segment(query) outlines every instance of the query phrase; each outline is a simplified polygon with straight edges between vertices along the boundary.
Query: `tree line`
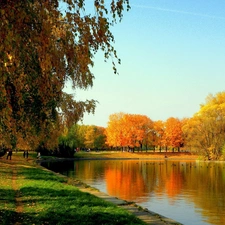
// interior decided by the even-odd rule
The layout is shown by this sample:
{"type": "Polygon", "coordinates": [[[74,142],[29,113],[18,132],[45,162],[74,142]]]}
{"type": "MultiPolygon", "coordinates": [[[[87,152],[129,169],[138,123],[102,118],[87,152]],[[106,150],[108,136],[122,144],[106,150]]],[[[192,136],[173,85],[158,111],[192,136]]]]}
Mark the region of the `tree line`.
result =
{"type": "Polygon", "coordinates": [[[110,28],[123,18],[124,11],[130,9],[129,0],[117,0],[105,1],[95,0],[91,3],[93,11],[86,11],[86,0],[47,0],[43,1],[33,0],[16,1],[9,0],[0,2],[1,9],[0,14],[0,111],[0,148],[47,150],[58,152],[71,152],[74,147],[83,148],[113,148],[133,151],[151,148],[158,151],[166,150],[179,151],[183,147],[191,151],[195,151],[209,159],[218,159],[224,154],[224,135],[225,129],[224,116],[224,92],[208,96],[205,104],[201,105],[199,111],[191,118],[180,119],[171,117],[164,121],[153,121],[145,115],[135,115],[123,113],[117,113],[110,116],[108,125],[105,129],[94,126],[83,127],[76,124],[82,119],[85,112],[94,113],[96,105],[96,100],[91,99],[84,101],[76,100],[74,95],[68,94],[63,91],[65,86],[71,84],[72,90],[82,89],[86,90],[93,85],[94,75],[90,70],[94,65],[94,56],[99,51],[103,51],[105,60],[111,60],[113,72],[117,73],[116,63],[121,63],[113,44],[115,40],[110,28]],[[86,130],[81,139],[77,132],[81,129],[86,130]],[[75,140],[70,141],[73,135],[75,140]]]}
{"type": "Polygon", "coordinates": [[[180,119],[172,117],[169,118],[165,121],[160,120],[154,121],[145,115],[140,115],[123,113],[121,112],[110,115],[107,127],[102,127],[75,124],[62,135],[60,140],[74,148],[99,150],[104,149],[113,149],[127,151],[150,151],[168,152],[166,151],[174,152],[187,151],[204,156],[205,159],[219,159],[224,157],[225,153],[225,92],[220,92],[215,95],[211,95],[207,96],[205,104],[200,105],[200,110],[190,118],[186,118],[180,119]]]}

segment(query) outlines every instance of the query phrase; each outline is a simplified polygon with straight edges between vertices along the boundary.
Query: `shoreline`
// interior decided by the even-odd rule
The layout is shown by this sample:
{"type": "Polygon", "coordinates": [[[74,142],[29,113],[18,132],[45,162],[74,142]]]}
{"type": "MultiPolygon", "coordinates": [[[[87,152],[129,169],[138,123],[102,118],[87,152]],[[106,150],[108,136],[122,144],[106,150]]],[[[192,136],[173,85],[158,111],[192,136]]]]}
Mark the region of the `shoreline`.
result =
{"type": "Polygon", "coordinates": [[[130,202],[107,194],[98,190],[98,189],[91,186],[79,180],[68,179],[68,183],[78,188],[80,191],[88,193],[102,199],[115,205],[128,211],[133,214],[147,224],[151,224],[164,225],[166,224],[171,225],[183,225],[183,224],[171,218],[166,217],[158,213],[152,211],[147,208],[144,208],[140,206],[136,203],[134,202],[130,202]]]}
{"type": "MultiPolygon", "coordinates": [[[[122,208],[127,211],[134,215],[141,220],[147,224],[151,225],[155,224],[160,225],[183,225],[183,224],[171,218],[165,216],[156,212],[152,211],[148,208],[144,208],[136,203],[136,202],[129,201],[118,198],[114,196],[111,196],[104,192],[102,192],[98,189],[80,180],[74,179],[75,178],[70,178],[65,175],[55,172],[46,168],[40,164],[39,167],[40,167],[44,170],[50,171],[51,172],[55,174],[56,176],[63,177],[66,179],[68,184],[73,186],[77,188],[81,191],[95,196],[105,201],[115,205],[120,208],[122,208]]],[[[67,160],[64,158],[62,158],[58,160],[56,158],[55,162],[59,161],[63,161],[67,160]]],[[[114,160],[116,159],[110,158],[105,158],[108,160],[114,160]]],[[[88,159],[84,159],[87,160],[97,160],[92,158],[88,159]]],[[[128,159],[124,159],[127,160],[134,160],[134,158],[130,158],[128,159]]],[[[117,160],[123,160],[123,158],[117,158],[117,160]]],[[[69,161],[74,160],[72,159],[68,159],[69,161]]],[[[83,158],[81,159],[77,159],[79,160],[83,160],[83,158]]],[[[104,160],[102,157],[100,160],[104,160]]],[[[41,161],[44,162],[48,162],[46,161],[41,161]]],[[[55,161],[50,160],[53,162],[55,161]]]]}
{"type": "MultiPolygon", "coordinates": [[[[165,224],[172,225],[181,225],[183,224],[171,218],[162,215],[147,208],[144,208],[134,202],[130,202],[107,194],[95,188],[90,185],[85,183],[80,180],[72,179],[67,177],[68,183],[76,187],[81,191],[94,195],[106,201],[114,204],[132,213],[143,221],[147,224],[154,224],[161,225],[165,224]]],[[[171,161],[176,160],[189,161],[193,161],[197,160],[198,156],[194,155],[182,154],[182,158],[176,154],[169,154],[168,153],[169,157],[165,158],[165,153],[159,154],[158,153],[154,154],[149,154],[127,153],[118,153],[116,152],[103,154],[94,152],[90,153],[84,153],[79,156],[83,157],[67,158],[54,158],[44,159],[37,161],[40,163],[51,162],[70,161],[93,160],[134,160],[141,161],[139,160],[148,161],[171,161]]],[[[56,175],[62,175],[60,174],[56,173],[56,175]]],[[[41,166],[45,169],[45,167],[41,166]]],[[[56,172],[50,171],[54,173],[56,172]]]]}
{"type": "Polygon", "coordinates": [[[178,153],[166,152],[168,153],[162,152],[163,153],[155,152],[148,153],[142,152],[138,153],[122,152],[76,152],[74,158],[52,157],[43,157],[40,159],[35,160],[38,162],[48,162],[55,161],[53,162],[60,161],[69,161],[90,160],[136,160],[157,161],[163,161],[167,160],[170,161],[174,160],[187,161],[192,161],[199,160],[199,156],[191,154],[185,153],[178,153]]]}
{"type": "Polygon", "coordinates": [[[188,158],[181,158],[183,159],[175,158],[166,159],[158,158],[96,158],[90,158],[86,157],[88,158],[54,158],[44,159],[40,159],[34,160],[38,163],[53,162],[71,161],[79,161],[86,160],[84,161],[91,160],[89,161],[94,160],[113,160],[126,160],[143,161],[195,161],[198,159],[188,158]]]}

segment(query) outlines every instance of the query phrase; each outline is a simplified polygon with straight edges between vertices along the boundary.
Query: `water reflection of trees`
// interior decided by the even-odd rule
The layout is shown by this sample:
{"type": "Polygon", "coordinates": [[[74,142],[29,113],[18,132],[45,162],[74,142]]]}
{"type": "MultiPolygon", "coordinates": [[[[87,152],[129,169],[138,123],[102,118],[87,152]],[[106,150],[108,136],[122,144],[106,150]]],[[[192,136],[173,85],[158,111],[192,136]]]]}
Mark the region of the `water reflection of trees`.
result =
{"type": "Polygon", "coordinates": [[[225,167],[223,163],[198,163],[189,168],[189,170],[186,176],[187,181],[185,189],[195,190],[193,197],[192,195],[192,200],[198,207],[202,209],[202,214],[207,217],[210,224],[225,224],[225,219],[224,215],[225,211],[225,198],[224,194],[225,186],[225,167]]]}
{"type": "Polygon", "coordinates": [[[209,223],[214,224],[225,224],[225,219],[224,215],[225,207],[225,198],[224,194],[225,186],[225,166],[221,163],[212,163],[178,162],[162,161],[154,162],[150,161],[142,162],[140,161],[134,162],[127,161],[119,164],[118,163],[110,164],[105,170],[108,194],[116,196],[128,200],[139,202],[146,201],[147,196],[150,200],[152,195],[159,196],[166,195],[169,200],[174,201],[182,195],[186,200],[194,203],[196,207],[202,209],[201,213],[207,218],[209,223]]]}
{"type": "Polygon", "coordinates": [[[117,163],[113,163],[108,166],[105,171],[105,175],[107,184],[107,190],[110,195],[116,196],[126,200],[132,201],[141,198],[143,199],[144,194],[148,192],[147,191],[144,179],[142,175],[141,176],[142,172],[143,169],[141,165],[138,164],[140,163],[135,163],[131,164],[131,163],[127,161],[125,162],[117,163]]]}
{"type": "Polygon", "coordinates": [[[205,162],[199,162],[191,161],[187,162],[177,161],[169,161],[165,160],[159,161],[115,161],[106,161],[90,161],[70,162],[66,162],[66,165],[62,164],[63,163],[47,165],[53,167],[49,169],[59,172],[66,168],[68,176],[74,176],[78,179],[83,180],[95,181],[97,180],[102,181],[103,177],[98,176],[100,175],[105,177],[108,194],[130,201],[134,201],[138,203],[150,201],[153,196],[166,198],[175,203],[176,199],[184,198],[186,202],[194,203],[199,212],[208,220],[207,222],[211,224],[225,224],[225,197],[224,193],[225,187],[225,163],[205,162]]]}

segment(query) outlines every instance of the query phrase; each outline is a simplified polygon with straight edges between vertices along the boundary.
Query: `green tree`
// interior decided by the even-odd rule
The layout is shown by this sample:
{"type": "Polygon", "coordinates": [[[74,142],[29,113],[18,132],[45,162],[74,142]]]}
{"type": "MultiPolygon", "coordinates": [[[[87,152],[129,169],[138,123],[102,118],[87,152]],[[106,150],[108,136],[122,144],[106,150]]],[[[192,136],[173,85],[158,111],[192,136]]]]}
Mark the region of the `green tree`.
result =
{"type": "Polygon", "coordinates": [[[100,149],[105,147],[105,145],[106,137],[104,133],[105,133],[105,128],[92,125],[93,126],[88,126],[86,131],[85,138],[85,144],[86,148],[97,149],[95,150],[100,149]]]}
{"type": "MultiPolygon", "coordinates": [[[[84,112],[94,112],[96,100],[77,101],[70,95],[63,93],[66,82],[70,82],[73,89],[86,89],[93,85],[94,76],[91,72],[91,68],[94,64],[94,56],[97,51],[102,50],[106,59],[118,59],[116,52],[113,46],[114,37],[110,29],[117,21],[122,19],[124,9],[129,9],[129,0],[113,0],[109,1],[99,0],[94,0],[93,5],[94,13],[86,12],[86,0],[45,0],[41,1],[37,0],[26,0],[20,1],[9,0],[0,2],[0,75],[0,132],[15,148],[18,135],[24,138],[34,135],[39,135],[55,127],[51,124],[59,119],[59,113],[68,124],[73,124],[82,118],[84,112]]],[[[115,61],[112,60],[114,73],[116,73],[115,61]]]]}

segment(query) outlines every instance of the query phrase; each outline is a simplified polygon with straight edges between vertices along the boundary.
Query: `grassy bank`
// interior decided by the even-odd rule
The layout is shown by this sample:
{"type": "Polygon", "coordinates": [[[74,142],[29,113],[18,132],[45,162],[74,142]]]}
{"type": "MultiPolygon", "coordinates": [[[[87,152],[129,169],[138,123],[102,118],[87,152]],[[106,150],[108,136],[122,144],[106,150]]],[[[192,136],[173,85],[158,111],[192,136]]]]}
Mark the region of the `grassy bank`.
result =
{"type": "Polygon", "coordinates": [[[134,152],[136,153],[117,151],[107,151],[97,152],[93,151],[89,152],[80,151],[76,153],[75,153],[74,157],[80,159],[84,158],[97,159],[107,159],[105,158],[112,159],[112,158],[119,159],[141,159],[164,160],[166,155],[166,159],[173,160],[173,159],[184,160],[195,160],[199,158],[199,156],[186,152],[161,152],[148,152],[146,153],[145,151],[141,152],[134,152]]]}
{"type": "Polygon", "coordinates": [[[82,192],[77,188],[68,184],[67,179],[56,175],[35,165],[31,159],[29,160],[23,158],[21,153],[14,153],[12,159],[7,161],[4,157],[0,159],[0,224],[4,225],[17,224],[33,224],[37,225],[46,224],[52,224],[56,225],[67,224],[77,224],[81,225],[96,224],[100,225],[107,224],[145,224],[143,222],[125,210],[87,193],[82,192]]]}

